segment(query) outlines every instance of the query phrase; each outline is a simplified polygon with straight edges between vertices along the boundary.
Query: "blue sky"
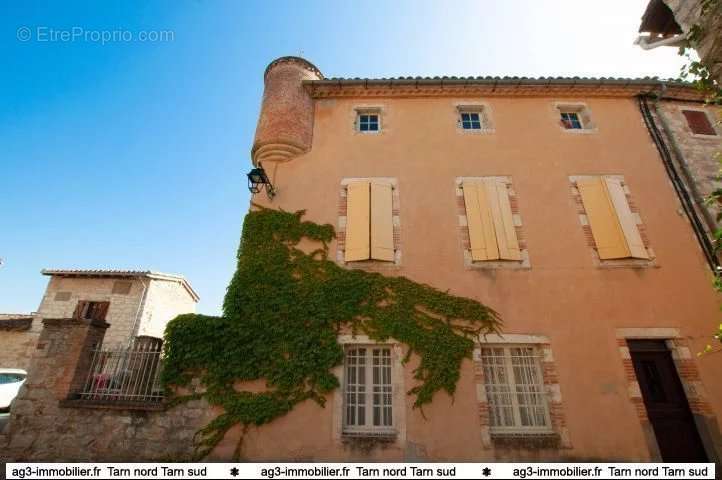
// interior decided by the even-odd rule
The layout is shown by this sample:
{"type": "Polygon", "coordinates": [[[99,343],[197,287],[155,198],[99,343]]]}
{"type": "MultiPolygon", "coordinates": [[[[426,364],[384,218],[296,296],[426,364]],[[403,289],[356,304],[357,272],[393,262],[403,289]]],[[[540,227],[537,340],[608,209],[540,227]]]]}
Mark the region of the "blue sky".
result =
{"type": "Polygon", "coordinates": [[[189,0],[166,2],[3,2],[0,6],[0,179],[0,312],[36,311],[47,281],[40,273],[41,268],[128,268],[149,269],[185,275],[201,296],[198,312],[217,314],[235,265],[235,254],[248,199],[245,177],[262,91],[264,66],[280,55],[302,55],[317,65],[327,76],[506,75],[677,76],[682,61],[671,47],[645,52],[632,44],[647,0],[449,1],[350,2],[336,1],[270,2],[189,0]],[[163,41],[140,41],[141,32],[167,36],[163,41]],[[116,38],[103,43],[103,32],[116,38]]]}

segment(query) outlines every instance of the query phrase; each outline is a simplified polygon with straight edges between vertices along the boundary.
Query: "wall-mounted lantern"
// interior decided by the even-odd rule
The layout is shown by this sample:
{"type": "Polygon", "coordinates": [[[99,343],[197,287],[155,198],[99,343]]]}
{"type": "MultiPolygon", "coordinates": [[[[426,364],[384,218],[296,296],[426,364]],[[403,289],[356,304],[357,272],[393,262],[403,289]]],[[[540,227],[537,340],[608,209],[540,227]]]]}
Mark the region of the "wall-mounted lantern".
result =
{"type": "Polygon", "coordinates": [[[247,174],[248,180],[248,188],[251,193],[259,193],[264,187],[268,196],[271,200],[275,195],[275,189],[262,166],[259,164],[258,168],[254,168],[247,174]]]}

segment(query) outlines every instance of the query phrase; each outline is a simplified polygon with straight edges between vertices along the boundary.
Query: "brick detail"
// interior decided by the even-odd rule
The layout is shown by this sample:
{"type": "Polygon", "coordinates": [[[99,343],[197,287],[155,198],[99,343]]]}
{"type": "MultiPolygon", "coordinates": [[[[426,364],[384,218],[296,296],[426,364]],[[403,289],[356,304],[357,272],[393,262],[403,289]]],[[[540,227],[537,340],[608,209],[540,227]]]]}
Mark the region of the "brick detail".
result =
{"type": "MultiPolygon", "coordinates": [[[[547,388],[549,414],[553,431],[558,437],[557,441],[551,443],[551,448],[572,448],[569,436],[560,387],[555,361],[543,359],[540,363],[543,379],[543,383],[547,388]]],[[[482,433],[482,439],[490,439],[490,412],[489,405],[484,394],[484,398],[478,398],[478,416],[482,433]]],[[[475,354],[474,359],[474,378],[478,391],[485,391],[484,372],[480,356],[475,354]]],[[[537,447],[533,447],[539,442],[524,442],[524,435],[520,435],[518,441],[514,441],[514,446],[524,449],[543,448],[550,448],[550,444],[543,442],[537,447]]],[[[551,351],[551,345],[547,343],[534,344],[540,352],[551,351]]],[[[492,448],[496,445],[487,441],[483,441],[484,448],[492,448]]],[[[530,434],[530,438],[535,436],[530,434]]]]}
{"type": "MultiPolygon", "coordinates": [[[[641,238],[650,258],[649,260],[632,258],[605,260],[599,258],[597,246],[593,234],[581,196],[577,187],[576,181],[579,176],[570,178],[570,194],[580,221],[586,244],[592,250],[596,265],[601,266],[656,266],[655,256],[650,246],[650,243],[645,224],[640,219],[637,223],[637,228],[641,238]]],[[[622,185],[625,189],[625,197],[632,213],[639,215],[639,210],[630,193],[626,183],[622,180],[622,185]]]]}

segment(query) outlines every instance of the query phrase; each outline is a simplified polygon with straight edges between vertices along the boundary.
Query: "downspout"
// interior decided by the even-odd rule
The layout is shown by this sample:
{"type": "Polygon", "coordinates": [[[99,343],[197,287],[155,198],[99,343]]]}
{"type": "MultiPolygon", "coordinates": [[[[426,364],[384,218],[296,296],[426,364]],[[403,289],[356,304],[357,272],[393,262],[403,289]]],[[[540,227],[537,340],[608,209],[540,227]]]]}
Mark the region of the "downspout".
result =
{"type": "MultiPolygon", "coordinates": [[[[140,302],[137,309],[132,329],[131,330],[131,334],[128,339],[128,347],[131,348],[135,339],[137,336],[140,320],[146,301],[148,289],[148,285],[141,279],[140,281],[143,286],[143,291],[140,302]]],[[[150,278],[147,282],[150,283],[150,278]]]]}
{"type": "MultiPolygon", "coordinates": [[[[669,149],[651,114],[647,100],[651,95],[655,100],[655,108],[668,138],[673,142],[673,137],[668,127],[662,118],[657,104],[662,96],[666,86],[662,83],[662,93],[655,95],[650,93],[638,95],[639,107],[646,126],[657,148],[668,175],[679,198],[682,206],[688,218],[708,264],[711,270],[716,273],[720,270],[720,262],[714,252],[714,248],[700,219],[695,208],[695,202],[690,196],[685,185],[676,168],[669,149]]],[[[681,159],[680,164],[685,163],[677,147],[673,143],[674,153],[681,159]]]]}

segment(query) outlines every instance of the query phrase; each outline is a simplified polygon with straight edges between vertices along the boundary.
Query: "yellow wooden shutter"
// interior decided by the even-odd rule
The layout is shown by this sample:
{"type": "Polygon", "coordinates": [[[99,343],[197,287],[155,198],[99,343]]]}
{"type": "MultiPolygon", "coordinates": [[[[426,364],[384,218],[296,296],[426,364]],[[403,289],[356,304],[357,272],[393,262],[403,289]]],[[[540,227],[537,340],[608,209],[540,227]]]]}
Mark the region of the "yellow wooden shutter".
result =
{"type": "Polygon", "coordinates": [[[393,219],[392,208],[392,186],[387,183],[371,182],[371,259],[387,261],[394,261],[393,219]]]}
{"type": "Polygon", "coordinates": [[[614,207],[626,241],[631,257],[647,259],[649,258],[646,248],[640,236],[635,217],[631,211],[620,179],[605,177],[604,180],[610,198],[614,207]]]}
{"type": "Polygon", "coordinates": [[[470,239],[472,259],[474,261],[494,260],[499,259],[499,254],[493,222],[485,190],[482,183],[474,182],[465,182],[462,187],[463,189],[469,235],[470,239]]]}
{"type": "Polygon", "coordinates": [[[345,261],[351,261],[366,260],[370,258],[370,185],[368,181],[351,182],[347,188],[347,217],[345,243],[345,261]]]}
{"type": "Polygon", "coordinates": [[[605,259],[625,258],[631,255],[623,232],[605,184],[603,178],[577,180],[577,187],[580,193],[600,258],[605,259]]]}
{"type": "Polygon", "coordinates": [[[513,222],[513,218],[506,183],[504,180],[496,178],[484,178],[484,188],[489,204],[492,216],[499,255],[499,259],[514,260],[521,260],[519,247],[513,222]]]}

